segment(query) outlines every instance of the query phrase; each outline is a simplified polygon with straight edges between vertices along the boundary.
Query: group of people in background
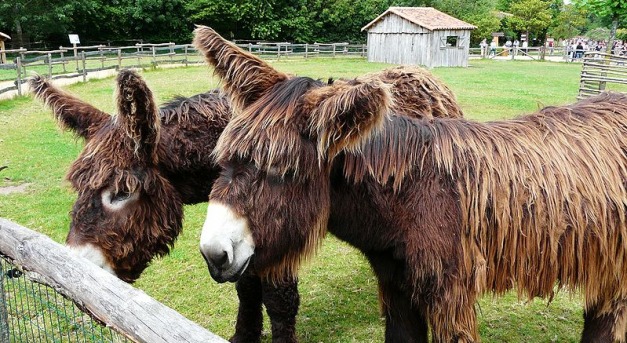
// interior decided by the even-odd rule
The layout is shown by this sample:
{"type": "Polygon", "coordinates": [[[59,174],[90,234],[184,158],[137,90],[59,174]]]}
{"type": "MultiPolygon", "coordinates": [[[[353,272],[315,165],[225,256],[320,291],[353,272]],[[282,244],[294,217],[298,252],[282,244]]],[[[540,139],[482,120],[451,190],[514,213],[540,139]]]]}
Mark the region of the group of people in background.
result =
{"type": "MultiPolygon", "coordinates": [[[[584,52],[591,51],[602,52],[606,51],[606,41],[597,41],[582,39],[572,39],[564,41],[564,45],[566,49],[566,52],[570,61],[581,60],[583,57],[584,52]]],[[[615,41],[611,49],[611,53],[616,56],[622,56],[627,55],[626,46],[620,41],[615,41]]]]}
{"type": "MultiPolygon", "coordinates": [[[[575,61],[582,60],[585,52],[589,51],[606,52],[606,42],[601,40],[595,41],[579,37],[559,42],[549,38],[546,44],[546,52],[550,55],[554,55],[556,48],[561,45],[563,49],[561,53],[570,61],[575,61]]],[[[527,53],[527,41],[523,40],[521,43],[517,38],[513,40],[509,39],[503,44],[501,52],[497,53],[498,43],[493,39],[489,44],[485,38],[480,43],[482,57],[494,57],[497,55],[507,56],[511,54],[512,58],[522,52],[527,53]]],[[[615,41],[612,46],[611,53],[616,56],[627,56],[627,42],[615,41]]]]}
{"type": "MultiPolygon", "coordinates": [[[[521,43],[516,39],[512,42],[509,38],[502,47],[506,50],[505,54],[515,56],[520,52],[520,49],[524,49],[524,52],[527,53],[528,44],[526,40],[521,43]]],[[[483,39],[480,44],[482,51],[481,55],[485,57],[492,57],[496,56],[497,52],[496,51],[498,46],[495,40],[492,40],[489,45],[489,51],[487,50],[488,44],[486,39],[483,39]]]]}

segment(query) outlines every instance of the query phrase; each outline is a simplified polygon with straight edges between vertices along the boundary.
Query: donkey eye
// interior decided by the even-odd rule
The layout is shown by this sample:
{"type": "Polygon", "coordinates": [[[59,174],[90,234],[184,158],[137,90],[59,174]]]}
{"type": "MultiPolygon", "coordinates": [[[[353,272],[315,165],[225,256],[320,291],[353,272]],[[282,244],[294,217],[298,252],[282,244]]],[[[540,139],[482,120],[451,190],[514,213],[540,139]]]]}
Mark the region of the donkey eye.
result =
{"type": "Polygon", "coordinates": [[[272,184],[280,184],[293,179],[294,173],[291,171],[284,172],[275,167],[270,167],[266,172],[266,179],[272,184]]]}
{"type": "Polygon", "coordinates": [[[138,196],[137,192],[129,192],[125,191],[115,192],[110,189],[106,189],[101,193],[102,201],[102,205],[106,208],[113,211],[119,210],[123,208],[127,203],[139,197],[138,196]]]}
{"type": "Polygon", "coordinates": [[[131,197],[132,193],[126,192],[118,192],[111,197],[110,202],[113,203],[127,200],[131,197]]]}

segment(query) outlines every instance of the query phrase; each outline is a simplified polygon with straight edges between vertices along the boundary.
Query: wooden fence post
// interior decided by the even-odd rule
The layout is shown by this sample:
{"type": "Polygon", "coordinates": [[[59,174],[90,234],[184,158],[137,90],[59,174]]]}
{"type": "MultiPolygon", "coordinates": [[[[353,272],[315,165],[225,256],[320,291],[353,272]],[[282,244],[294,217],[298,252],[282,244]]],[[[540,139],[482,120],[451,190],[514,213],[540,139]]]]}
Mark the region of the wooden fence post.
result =
{"type": "Polygon", "coordinates": [[[52,58],[51,53],[49,53],[47,54],[48,70],[48,78],[51,78],[52,76],[52,58]]]}
{"type": "Polygon", "coordinates": [[[60,55],[62,64],[63,72],[64,73],[66,73],[67,72],[66,67],[66,61],[64,59],[64,53],[61,45],[59,48],[60,51],[61,49],[60,55]]]}
{"type": "Polygon", "coordinates": [[[333,56],[335,59],[336,55],[336,44],[334,43],[332,44],[333,52],[333,56]]]}
{"type": "Polygon", "coordinates": [[[361,56],[364,57],[366,56],[365,52],[366,48],[366,45],[364,44],[362,44],[362,49],[361,56]]]}
{"type": "MultiPolygon", "coordinates": [[[[606,81],[601,81],[600,80],[598,90],[599,88],[599,92],[601,92],[605,91],[606,87],[606,81]]],[[[604,65],[606,65],[609,67],[610,63],[611,65],[611,60],[609,55],[606,55],[602,60],[604,65]]],[[[603,72],[601,74],[601,78],[607,77],[607,73],[606,68],[602,68],[603,72]]],[[[586,61],[585,58],[583,64],[585,68],[586,61]]]]}
{"type": "Polygon", "coordinates": [[[86,82],[87,80],[86,60],[85,52],[83,52],[85,51],[81,52],[81,56],[83,72],[83,82],[86,82]]]}
{"type": "Polygon", "coordinates": [[[185,67],[188,67],[188,45],[185,45],[184,50],[184,61],[185,67]]]}
{"type": "Polygon", "coordinates": [[[79,57],[77,51],[77,44],[75,43],[73,43],[73,46],[74,58],[76,62],[76,71],[79,72],[79,57]]]}
{"type": "Polygon", "coordinates": [[[118,65],[117,70],[121,70],[122,64],[121,48],[120,50],[118,47],[117,51],[118,65]]]}
{"type": "Polygon", "coordinates": [[[304,58],[307,59],[308,57],[308,43],[305,43],[305,53],[304,58]]]}
{"type": "Polygon", "coordinates": [[[18,96],[21,96],[22,95],[21,88],[21,77],[22,69],[21,58],[19,57],[16,58],[17,70],[17,81],[16,79],[17,85],[16,83],[17,88],[18,96]]]}
{"type": "Polygon", "coordinates": [[[153,68],[155,68],[157,67],[156,52],[156,46],[153,45],[152,48],[152,60],[153,68]]]}
{"type": "Polygon", "coordinates": [[[141,59],[140,48],[141,47],[137,46],[137,57],[138,63],[137,67],[140,68],[141,68],[141,59]]]}

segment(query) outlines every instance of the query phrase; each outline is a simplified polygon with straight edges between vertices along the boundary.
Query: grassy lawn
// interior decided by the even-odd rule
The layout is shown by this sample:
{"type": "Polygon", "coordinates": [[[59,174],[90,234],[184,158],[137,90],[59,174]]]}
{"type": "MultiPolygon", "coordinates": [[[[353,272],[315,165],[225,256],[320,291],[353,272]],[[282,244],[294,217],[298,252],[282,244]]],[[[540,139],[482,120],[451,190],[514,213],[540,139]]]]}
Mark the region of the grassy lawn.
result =
{"type": "MultiPolygon", "coordinates": [[[[64,241],[69,225],[69,213],[75,196],[64,176],[66,170],[82,148],[82,141],[58,129],[49,111],[29,96],[9,101],[0,101],[0,166],[9,165],[0,174],[0,187],[28,183],[27,192],[0,196],[0,216],[44,233],[60,242],[64,241]]],[[[359,252],[330,236],[316,257],[303,267],[300,279],[301,307],[297,325],[301,342],[383,342],[383,323],[378,312],[376,280],[359,252]]],[[[485,61],[473,60],[468,68],[433,69],[434,73],[451,87],[468,117],[482,121],[506,118],[534,111],[540,107],[575,102],[581,64],[511,61],[485,61]]],[[[216,333],[227,338],[233,333],[237,307],[235,291],[232,284],[217,284],[210,278],[197,247],[206,207],[205,203],[185,208],[185,227],[171,255],[153,262],[136,285],[155,298],[216,333]]],[[[485,296],[476,307],[483,342],[577,342],[582,325],[581,301],[578,295],[561,291],[549,306],[543,299],[528,302],[517,298],[514,292],[501,297],[485,296]]],[[[143,72],[144,77],[161,102],[179,94],[189,96],[218,86],[207,67],[191,67],[143,72]]],[[[359,59],[311,59],[273,62],[275,67],[285,72],[325,79],[355,76],[384,68],[390,65],[368,63],[359,59]]],[[[106,111],[113,112],[113,79],[105,79],[67,87],[70,91],[106,111]]],[[[269,332],[267,320],[264,328],[269,332]]],[[[264,340],[270,342],[269,334],[264,340]]]]}

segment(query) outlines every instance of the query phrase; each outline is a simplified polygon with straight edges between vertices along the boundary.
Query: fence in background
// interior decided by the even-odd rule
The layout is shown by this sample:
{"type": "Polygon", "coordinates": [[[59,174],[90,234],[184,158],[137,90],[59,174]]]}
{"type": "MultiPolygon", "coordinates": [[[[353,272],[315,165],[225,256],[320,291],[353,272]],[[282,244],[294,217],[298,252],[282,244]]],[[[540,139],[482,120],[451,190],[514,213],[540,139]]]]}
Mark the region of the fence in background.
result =
{"type": "Polygon", "coordinates": [[[610,88],[614,90],[627,91],[627,57],[610,54],[595,52],[585,52],[583,58],[583,64],[580,79],[580,83],[578,99],[585,98],[596,95],[610,88]]]}
{"type": "MultiPolygon", "coordinates": [[[[45,51],[33,51],[22,49],[0,51],[14,57],[10,63],[0,65],[0,95],[5,92],[16,91],[18,95],[22,95],[22,86],[30,72],[34,72],[53,78],[81,78],[86,81],[88,74],[108,70],[118,70],[122,68],[155,68],[165,65],[185,65],[203,63],[203,59],[192,45],[188,44],[178,45],[171,42],[161,44],[137,44],[133,46],[111,47],[101,45],[81,47],[61,47],[57,50],[45,51]]],[[[333,57],[339,56],[350,57],[366,57],[366,45],[361,44],[357,45],[342,43],[321,44],[263,43],[238,44],[239,47],[263,58],[274,58],[279,59],[290,58],[333,57]]]]}
{"type": "MultiPolygon", "coordinates": [[[[502,46],[498,47],[492,51],[488,45],[486,48],[469,48],[469,55],[475,58],[479,57],[492,59],[497,57],[515,59],[538,60],[542,59],[542,47],[525,47],[527,48],[519,47],[515,48],[513,47],[507,48],[502,46]]],[[[560,46],[561,47],[544,48],[544,56],[545,60],[558,61],[572,61],[572,57],[564,47],[560,46]]]]}

